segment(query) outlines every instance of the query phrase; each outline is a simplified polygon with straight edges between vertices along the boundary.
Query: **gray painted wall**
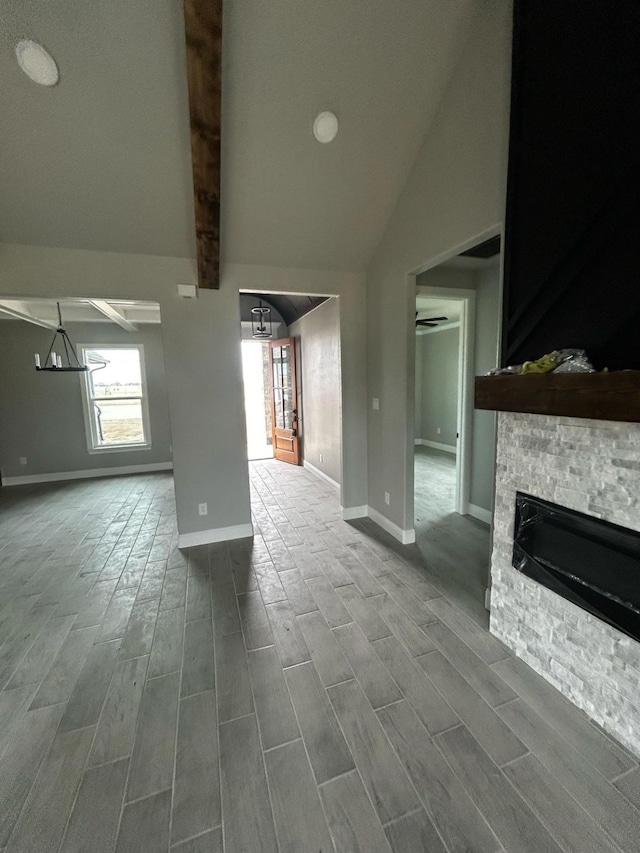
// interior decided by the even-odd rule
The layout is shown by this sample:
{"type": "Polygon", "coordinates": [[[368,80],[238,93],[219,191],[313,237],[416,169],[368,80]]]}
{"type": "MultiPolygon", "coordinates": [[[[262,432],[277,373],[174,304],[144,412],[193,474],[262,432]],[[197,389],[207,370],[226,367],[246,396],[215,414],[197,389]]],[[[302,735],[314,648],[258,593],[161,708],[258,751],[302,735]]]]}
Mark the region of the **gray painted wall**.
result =
{"type": "Polygon", "coordinates": [[[301,390],[299,401],[302,416],[301,433],[304,459],[320,470],[336,482],[341,484],[341,380],[339,299],[330,299],[291,326],[290,335],[299,338],[298,378],[301,390]],[[323,461],[319,460],[322,453],[323,461]]]}
{"type": "Polygon", "coordinates": [[[52,332],[28,323],[19,321],[0,321],[0,395],[2,410],[0,421],[0,470],[5,477],[79,471],[89,469],[170,462],[172,458],[161,327],[157,325],[140,326],[136,333],[128,333],[112,323],[68,323],[67,329],[73,343],[120,344],[129,343],[142,344],[144,348],[152,447],[148,449],[89,454],[87,447],[81,391],[82,375],[39,373],[35,370],[33,354],[39,352],[43,360],[51,341],[52,332]],[[19,457],[27,457],[27,466],[20,465],[19,457]]]}
{"type": "Polygon", "coordinates": [[[416,347],[417,361],[421,361],[422,383],[419,419],[421,427],[421,433],[419,438],[456,448],[459,345],[459,328],[453,328],[433,333],[416,336],[416,347]],[[438,427],[442,431],[438,435],[438,427]]]}
{"type": "Polygon", "coordinates": [[[478,5],[472,34],[459,61],[367,273],[368,395],[380,398],[380,412],[370,411],[368,448],[369,490],[368,504],[404,530],[413,528],[414,341],[415,292],[407,275],[424,267],[429,261],[479,239],[502,224],[504,217],[510,93],[511,3],[490,1],[478,5]],[[391,493],[390,506],[385,506],[384,491],[391,493]]]}

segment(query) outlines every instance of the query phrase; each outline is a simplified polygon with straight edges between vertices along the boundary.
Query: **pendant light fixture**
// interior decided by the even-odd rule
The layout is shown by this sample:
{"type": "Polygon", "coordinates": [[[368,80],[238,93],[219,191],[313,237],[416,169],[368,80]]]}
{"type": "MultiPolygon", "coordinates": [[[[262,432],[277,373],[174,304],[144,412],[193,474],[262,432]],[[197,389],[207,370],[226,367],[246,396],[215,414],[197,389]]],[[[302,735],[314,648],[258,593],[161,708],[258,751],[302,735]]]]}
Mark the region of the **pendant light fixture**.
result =
{"type": "Polygon", "coordinates": [[[261,300],[258,306],[251,309],[252,319],[252,337],[255,339],[268,339],[273,338],[271,312],[271,308],[263,305],[261,300]]]}
{"type": "Polygon", "coordinates": [[[43,365],[41,366],[40,356],[37,352],[34,357],[35,359],[35,367],[37,371],[66,372],[85,372],[89,370],[88,366],[80,364],[74,347],[63,325],[62,321],[60,303],[57,303],[58,319],[58,327],[54,334],[53,338],[43,365]],[[59,337],[66,357],[66,365],[63,363],[61,355],[56,353],[53,348],[59,337]]]}

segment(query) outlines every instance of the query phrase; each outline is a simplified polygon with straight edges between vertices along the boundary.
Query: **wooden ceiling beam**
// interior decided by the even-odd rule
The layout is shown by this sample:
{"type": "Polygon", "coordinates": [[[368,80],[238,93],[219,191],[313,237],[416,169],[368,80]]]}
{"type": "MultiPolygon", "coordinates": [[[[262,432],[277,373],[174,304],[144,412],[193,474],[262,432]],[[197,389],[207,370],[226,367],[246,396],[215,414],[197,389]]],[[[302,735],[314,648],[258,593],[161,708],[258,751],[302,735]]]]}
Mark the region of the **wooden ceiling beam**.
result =
{"type": "Polygon", "coordinates": [[[222,0],[184,0],[184,7],[189,98],[192,166],[194,191],[198,276],[200,288],[217,289],[220,283],[220,167],[222,0]]]}
{"type": "Polygon", "coordinates": [[[31,314],[27,310],[21,311],[0,301],[0,312],[15,319],[21,320],[53,331],[57,330],[58,326],[57,323],[39,318],[31,314]]]}
{"type": "Polygon", "coordinates": [[[121,311],[105,300],[89,299],[88,303],[110,320],[115,323],[128,332],[133,332],[137,331],[137,327],[131,322],[124,317],[121,311]]]}

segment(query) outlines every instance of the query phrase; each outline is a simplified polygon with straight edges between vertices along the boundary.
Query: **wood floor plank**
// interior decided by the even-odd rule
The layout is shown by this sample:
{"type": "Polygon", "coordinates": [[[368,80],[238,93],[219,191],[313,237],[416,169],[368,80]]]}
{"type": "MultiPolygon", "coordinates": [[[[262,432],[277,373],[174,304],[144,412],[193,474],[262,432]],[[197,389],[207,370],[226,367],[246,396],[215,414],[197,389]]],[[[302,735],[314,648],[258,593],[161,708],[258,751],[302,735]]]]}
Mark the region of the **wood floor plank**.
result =
{"type": "Polygon", "coordinates": [[[357,772],[355,771],[328,782],[319,788],[336,851],[350,851],[350,853],[392,853],[381,824],[357,772]]]}
{"type": "Polygon", "coordinates": [[[57,850],[64,834],[68,816],[74,801],[94,733],[93,727],[69,732],[61,732],[54,738],[50,749],[43,762],[8,845],[16,853],[40,853],[44,850],[57,850]]]}
{"type": "Polygon", "coordinates": [[[224,853],[223,846],[223,835],[221,826],[216,828],[196,837],[171,847],[171,853],[224,853]]]}
{"type": "Polygon", "coordinates": [[[220,723],[253,713],[254,707],[246,653],[241,632],[216,638],[215,645],[216,689],[218,709],[218,719],[220,723]]]}
{"type": "Polygon", "coordinates": [[[394,853],[414,853],[414,851],[429,851],[429,853],[448,853],[428,816],[423,809],[403,817],[387,825],[385,832],[394,853]]]}
{"type": "Polygon", "coordinates": [[[61,731],[68,731],[97,724],[117,660],[121,641],[116,640],[95,645],[90,649],[65,709],[60,725],[61,731]]]}
{"type": "Polygon", "coordinates": [[[574,801],[566,797],[564,789],[533,755],[528,754],[504,768],[504,772],[541,821],[563,849],[584,853],[615,853],[619,849],[607,837],[593,819],[574,801]]]}
{"type": "Polygon", "coordinates": [[[321,550],[314,554],[315,560],[320,567],[322,572],[321,576],[334,588],[336,588],[353,583],[351,577],[344,567],[333,552],[328,550],[321,550]]]}
{"type": "Polygon", "coordinates": [[[213,562],[211,574],[211,589],[212,609],[214,625],[214,636],[220,636],[241,631],[240,617],[234,584],[230,566],[223,562],[213,562]]]}
{"type": "Polygon", "coordinates": [[[468,645],[472,647],[475,653],[487,664],[493,664],[499,661],[511,659],[511,652],[496,637],[482,629],[469,619],[449,601],[443,597],[430,599],[427,605],[430,611],[468,645]]]}
{"type": "Polygon", "coordinates": [[[321,680],[325,687],[353,678],[353,673],[336,640],[323,617],[319,612],[312,612],[296,617],[311,659],[314,663],[321,680]]]}
{"type": "Polygon", "coordinates": [[[392,748],[371,706],[355,680],[331,687],[327,691],[362,779],[381,822],[385,823],[420,808],[419,800],[400,762],[392,748]]]}
{"type": "Polygon", "coordinates": [[[161,611],[158,614],[151,648],[149,666],[146,678],[151,678],[179,671],[181,667],[183,650],[183,643],[184,607],[161,611]]]}
{"type": "Polygon", "coordinates": [[[353,552],[347,548],[344,553],[338,559],[340,563],[347,572],[352,582],[365,597],[381,594],[384,590],[379,583],[365,567],[353,552]]]}
{"type": "Polygon", "coordinates": [[[94,626],[88,628],[71,630],[33,698],[30,708],[33,709],[59,703],[69,699],[86,660],[97,633],[98,627],[94,626]]]}
{"type": "Polygon", "coordinates": [[[237,596],[241,625],[247,650],[260,648],[273,645],[275,641],[268,616],[260,592],[255,590],[237,596]]]}
{"type": "Polygon", "coordinates": [[[510,658],[494,665],[493,669],[526,703],[538,713],[542,713],[564,740],[572,746],[592,764],[596,770],[610,780],[617,777],[637,765],[624,749],[615,744],[613,740],[593,726],[587,717],[570,704],[554,687],[528,667],[524,662],[514,658],[510,658]]]}
{"type": "Polygon", "coordinates": [[[279,657],[274,647],[268,647],[263,649],[251,651],[247,655],[263,749],[270,749],[300,737],[300,733],[279,657]]]}
{"type": "Polygon", "coordinates": [[[352,622],[353,618],[327,579],[322,577],[307,580],[307,585],[328,625],[332,628],[352,622]]]}
{"type": "Polygon", "coordinates": [[[264,603],[268,604],[286,600],[287,596],[275,566],[272,562],[265,562],[254,565],[254,571],[264,603]]]}
{"type": "Polygon", "coordinates": [[[173,778],[174,760],[177,720],[179,685],[180,679],[179,672],[148,680],[145,686],[139,713],[139,720],[130,762],[130,768],[126,796],[128,802],[172,786],[173,778]]]}
{"type": "MultiPolygon", "coordinates": [[[[53,604],[34,608],[25,614],[23,624],[9,636],[0,649],[0,690],[7,686],[7,683],[25,656],[37,641],[46,624],[54,612],[56,605],[53,604]]],[[[46,634],[42,635],[46,638],[46,634]]]]}
{"type": "Polygon", "coordinates": [[[30,705],[37,687],[36,685],[25,685],[27,686],[0,692],[0,758],[12,737],[13,730],[20,725],[27,710],[30,709],[30,705]]]}
{"type": "Polygon", "coordinates": [[[186,620],[188,622],[211,618],[211,581],[208,566],[208,558],[206,570],[201,568],[197,573],[189,573],[187,583],[186,620]]]}
{"type": "Polygon", "coordinates": [[[404,701],[378,711],[378,716],[388,737],[414,785],[430,818],[451,853],[496,853],[501,847],[467,792],[431,740],[417,716],[408,703],[404,701]]]}
{"type": "Polygon", "coordinates": [[[292,610],[296,616],[313,611],[318,610],[318,606],[307,584],[302,577],[298,569],[290,569],[280,573],[279,577],[292,610]]]}
{"type": "MultiPolygon", "coordinates": [[[[86,595],[84,600],[77,610],[77,617],[74,623],[74,628],[80,628],[100,625],[106,612],[117,586],[117,580],[97,582],[86,595]]],[[[57,610],[63,615],[62,601],[57,610]]]]}
{"type": "Polygon", "coordinates": [[[51,744],[64,709],[63,704],[30,711],[25,715],[20,725],[15,728],[11,738],[0,760],[0,845],[5,845],[9,840],[42,761],[51,744]]]}
{"type": "Polygon", "coordinates": [[[144,686],[148,656],[134,659],[121,661],[116,665],[107,693],[89,758],[89,766],[94,766],[131,755],[138,714],[144,686]]]}
{"type": "Polygon", "coordinates": [[[125,632],[133,606],[135,602],[136,595],[134,589],[126,588],[114,592],[103,618],[101,621],[101,627],[97,638],[97,642],[102,642],[118,638],[122,638],[125,632]]]}
{"type": "Polygon", "coordinates": [[[543,765],[596,821],[607,834],[625,853],[633,851],[637,845],[640,812],[612,785],[602,776],[593,770],[587,759],[566,743],[550,725],[521,699],[498,708],[498,713],[507,724],[539,760],[543,765]]]}
{"type": "Polygon", "coordinates": [[[390,637],[375,641],[372,645],[375,651],[402,692],[418,715],[430,734],[435,734],[455,726],[459,721],[457,714],[428,679],[415,661],[395,637],[390,637]]]}
{"type": "Polygon", "coordinates": [[[424,630],[433,641],[440,651],[463,676],[476,692],[480,694],[491,707],[496,707],[506,702],[516,698],[517,694],[455,634],[443,623],[440,622],[425,626],[424,630]]]}
{"type": "Polygon", "coordinates": [[[498,838],[506,849],[513,852],[560,853],[560,848],[528,806],[516,792],[463,725],[437,736],[436,742],[498,838]]]}
{"type": "Polygon", "coordinates": [[[387,705],[403,698],[403,694],[382,663],[364,634],[354,622],[334,629],[333,633],[364,692],[374,709],[387,705]]]}
{"type": "Polygon", "coordinates": [[[285,675],[317,784],[321,784],[354,769],[355,765],[324,688],[313,664],[307,663],[285,670],[285,675]]]}
{"type": "Polygon", "coordinates": [[[211,618],[198,621],[187,623],[185,630],[182,671],[181,698],[190,695],[210,690],[215,687],[215,675],[213,641],[213,631],[211,618]]]}
{"type": "Polygon", "coordinates": [[[380,596],[373,596],[368,599],[389,627],[394,635],[402,642],[413,656],[421,655],[432,651],[435,647],[433,643],[425,633],[395,601],[387,592],[380,596]]]}
{"type": "Polygon", "coordinates": [[[280,853],[298,853],[303,850],[333,851],[333,844],[305,750],[302,741],[298,740],[271,750],[265,754],[265,760],[280,853]],[[304,814],[304,820],[299,819],[304,814]]]}
{"type": "Polygon", "coordinates": [[[417,625],[422,626],[436,621],[435,615],[427,608],[422,600],[410,589],[392,572],[388,572],[378,577],[378,583],[398,605],[417,625]]]}
{"type": "Polygon", "coordinates": [[[220,746],[222,806],[224,817],[224,853],[246,853],[253,850],[262,853],[278,853],[278,849],[256,720],[254,716],[249,716],[219,726],[220,746]]]}
{"type": "Polygon", "coordinates": [[[271,626],[276,649],[284,668],[310,660],[310,653],[303,634],[288,601],[280,601],[265,606],[271,626]]]}
{"type": "Polygon", "coordinates": [[[112,853],[115,847],[129,763],[127,758],[85,771],[59,853],[85,853],[95,846],[96,839],[100,840],[100,853],[112,853]]]}
{"type": "Polygon", "coordinates": [[[640,769],[636,769],[619,779],[614,783],[615,787],[631,802],[640,810],[640,769]]]}
{"type": "Polygon", "coordinates": [[[440,692],[488,755],[500,766],[526,753],[528,750],[489,705],[480,697],[446,658],[440,652],[436,651],[416,659],[430,680],[440,692]]]}
{"type": "Polygon", "coordinates": [[[215,691],[209,691],[180,700],[180,707],[177,740],[171,840],[175,844],[221,824],[221,798],[219,777],[220,773],[216,703],[215,691]]]}
{"type": "Polygon", "coordinates": [[[336,591],[369,641],[383,638],[391,635],[391,630],[378,613],[359,591],[355,586],[345,586],[336,591]]]}
{"type": "Polygon", "coordinates": [[[187,575],[184,568],[167,569],[164,580],[160,602],[160,611],[168,610],[176,608],[183,608],[185,604],[187,575]]]}
{"type": "Polygon", "coordinates": [[[169,833],[171,798],[171,792],[167,790],[129,804],[124,808],[116,846],[116,853],[166,853],[169,842],[169,833]]]}
{"type": "Polygon", "coordinates": [[[138,601],[134,604],[122,641],[119,655],[121,659],[139,657],[150,653],[154,635],[159,604],[159,598],[138,601]]]}

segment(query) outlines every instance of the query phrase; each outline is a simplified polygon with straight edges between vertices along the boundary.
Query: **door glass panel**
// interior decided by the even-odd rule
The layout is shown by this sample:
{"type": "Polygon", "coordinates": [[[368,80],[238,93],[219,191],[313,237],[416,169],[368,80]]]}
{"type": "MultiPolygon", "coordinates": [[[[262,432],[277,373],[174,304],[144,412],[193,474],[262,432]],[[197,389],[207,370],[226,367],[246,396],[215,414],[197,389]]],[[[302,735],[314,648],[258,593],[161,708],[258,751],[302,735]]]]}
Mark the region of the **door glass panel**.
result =
{"type": "Polygon", "coordinates": [[[274,396],[275,424],[276,428],[283,429],[285,428],[284,412],[284,403],[282,390],[275,387],[273,392],[274,396]]]}

